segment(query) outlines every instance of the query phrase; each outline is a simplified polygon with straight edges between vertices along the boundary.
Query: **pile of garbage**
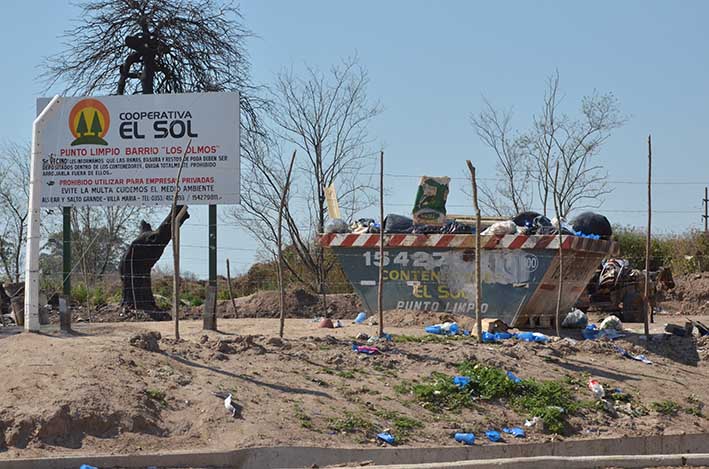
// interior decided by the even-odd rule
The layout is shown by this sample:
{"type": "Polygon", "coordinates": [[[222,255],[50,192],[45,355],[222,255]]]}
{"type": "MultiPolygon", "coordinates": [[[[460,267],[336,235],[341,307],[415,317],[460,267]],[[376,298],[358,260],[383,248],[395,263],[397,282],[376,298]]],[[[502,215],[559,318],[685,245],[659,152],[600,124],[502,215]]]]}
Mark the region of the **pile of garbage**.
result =
{"type": "MultiPolygon", "coordinates": [[[[480,235],[491,235],[502,236],[512,234],[537,235],[549,235],[562,234],[597,239],[609,240],[612,234],[612,229],[609,221],[605,216],[591,212],[584,212],[577,216],[570,225],[564,220],[550,219],[543,215],[532,211],[527,211],[519,214],[510,220],[496,222],[486,228],[480,235]]],[[[372,218],[361,218],[348,223],[341,219],[334,219],[329,221],[325,228],[325,233],[349,233],[360,234],[381,232],[395,234],[475,234],[475,226],[454,220],[447,220],[441,224],[416,223],[415,219],[395,214],[389,214],[384,218],[383,225],[372,218]]]]}
{"type": "MultiPolygon", "coordinates": [[[[485,319],[482,332],[482,342],[487,343],[492,343],[499,342],[510,339],[514,339],[527,342],[532,342],[545,343],[551,339],[542,333],[521,331],[517,332],[509,332],[508,327],[504,322],[498,319],[485,319]]],[[[473,331],[463,329],[455,322],[443,322],[445,323],[431,325],[424,328],[424,331],[429,334],[444,335],[461,335],[466,336],[475,335],[473,331]]]]}

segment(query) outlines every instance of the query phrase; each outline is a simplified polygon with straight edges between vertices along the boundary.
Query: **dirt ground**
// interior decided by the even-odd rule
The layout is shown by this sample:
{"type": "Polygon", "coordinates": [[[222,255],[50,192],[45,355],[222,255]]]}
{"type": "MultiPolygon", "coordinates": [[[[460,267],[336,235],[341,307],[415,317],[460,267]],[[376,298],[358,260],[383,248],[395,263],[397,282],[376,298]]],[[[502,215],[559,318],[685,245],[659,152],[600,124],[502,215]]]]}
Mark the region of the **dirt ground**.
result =
{"type": "MultiPolygon", "coordinates": [[[[340,319],[354,317],[361,309],[360,301],[355,294],[328,294],[324,300],[321,296],[314,295],[302,289],[294,289],[287,292],[285,299],[285,308],[286,316],[290,318],[311,318],[325,314],[334,319],[340,319]]],[[[279,295],[277,291],[260,291],[251,295],[235,298],[233,303],[228,300],[217,300],[217,318],[273,318],[279,316],[279,295]]],[[[92,309],[79,305],[74,305],[73,312],[73,320],[77,322],[142,322],[154,319],[147,312],[126,310],[117,304],[104,304],[92,309]]],[[[183,318],[190,319],[201,319],[204,306],[183,306],[181,312],[183,318]]],[[[57,310],[53,310],[48,314],[52,323],[59,324],[59,315],[57,310]]],[[[161,314],[168,319],[170,311],[161,314]]]]}
{"type": "MultiPolygon", "coordinates": [[[[612,409],[585,408],[571,416],[561,435],[545,433],[541,424],[527,429],[527,441],[546,441],[555,439],[708,432],[709,422],[702,409],[709,398],[709,338],[683,338],[661,334],[663,323],[676,320],[675,316],[658,316],[651,342],[636,334],[616,340],[582,341],[578,331],[565,331],[570,337],[545,344],[508,340],[498,344],[478,344],[472,339],[424,340],[423,326],[446,317],[392,311],[385,316],[386,331],[394,335],[393,342],[377,342],[383,353],[371,356],[353,352],[351,345],[358,333],[376,334],[376,326],[345,323],[341,329],[321,329],[310,319],[287,319],[284,340],[277,338],[278,320],[261,318],[219,319],[219,332],[202,332],[201,321],[181,321],[181,340],[176,342],[172,322],[77,324],[75,335],[61,334],[53,324],[40,334],[16,333],[10,328],[0,328],[0,365],[5,371],[0,387],[4,401],[0,413],[0,459],[67,454],[131,453],[202,448],[225,449],[243,447],[281,445],[309,445],[340,447],[377,445],[375,434],[388,428],[404,445],[427,446],[454,445],[452,433],[472,430],[485,445],[484,430],[523,425],[530,416],[514,410],[503,400],[477,401],[475,407],[458,410],[428,410],[411,394],[409,385],[426,382],[434,371],[455,376],[457,364],[466,359],[513,372],[521,378],[567,379],[579,400],[594,400],[586,385],[589,378],[598,379],[607,389],[620,388],[631,400],[612,409]],[[231,392],[240,411],[232,418],[215,392],[231,392]],[[649,365],[620,356],[613,345],[646,355],[654,364],[649,365]],[[670,409],[658,410],[660,401],[674,403],[670,409]],[[160,332],[161,339],[151,335],[135,336],[144,332],[160,332]]],[[[626,329],[641,332],[641,324],[626,324],[626,329]]]]}
{"type": "Polygon", "coordinates": [[[676,285],[674,289],[667,292],[662,296],[661,306],[665,311],[685,315],[705,315],[709,314],[709,272],[690,274],[675,277],[675,281],[676,285]]]}

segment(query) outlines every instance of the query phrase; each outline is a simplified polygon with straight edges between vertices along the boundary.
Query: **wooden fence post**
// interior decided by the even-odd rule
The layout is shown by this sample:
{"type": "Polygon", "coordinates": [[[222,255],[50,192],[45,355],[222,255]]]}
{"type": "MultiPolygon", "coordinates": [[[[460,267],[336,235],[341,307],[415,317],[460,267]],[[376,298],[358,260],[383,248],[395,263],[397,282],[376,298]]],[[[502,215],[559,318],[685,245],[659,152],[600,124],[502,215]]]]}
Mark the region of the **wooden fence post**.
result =
{"type": "Polygon", "coordinates": [[[472,182],[473,200],[474,207],[476,218],[475,247],[475,303],[476,325],[476,330],[479,342],[483,343],[482,332],[482,319],[480,315],[482,302],[481,295],[481,247],[480,242],[481,216],[478,202],[476,176],[476,170],[469,159],[466,162],[471,175],[472,182]]]}

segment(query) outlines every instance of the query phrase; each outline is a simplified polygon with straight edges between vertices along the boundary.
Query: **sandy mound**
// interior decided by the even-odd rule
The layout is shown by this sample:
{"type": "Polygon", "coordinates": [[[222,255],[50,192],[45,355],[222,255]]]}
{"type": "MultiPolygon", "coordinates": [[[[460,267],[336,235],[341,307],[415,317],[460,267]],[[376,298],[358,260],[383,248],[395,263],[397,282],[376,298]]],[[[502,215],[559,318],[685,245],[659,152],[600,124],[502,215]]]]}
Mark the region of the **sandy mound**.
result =
{"type": "Polygon", "coordinates": [[[417,326],[424,327],[429,325],[438,324],[446,322],[455,322],[464,329],[474,330],[475,326],[475,319],[469,316],[458,315],[446,313],[426,312],[407,310],[393,310],[385,312],[385,323],[387,326],[404,327],[412,327],[417,326]]]}
{"type": "Polygon", "coordinates": [[[667,310],[681,314],[706,314],[709,310],[709,273],[699,273],[697,274],[691,274],[675,277],[676,288],[663,294],[661,305],[667,310]]]}

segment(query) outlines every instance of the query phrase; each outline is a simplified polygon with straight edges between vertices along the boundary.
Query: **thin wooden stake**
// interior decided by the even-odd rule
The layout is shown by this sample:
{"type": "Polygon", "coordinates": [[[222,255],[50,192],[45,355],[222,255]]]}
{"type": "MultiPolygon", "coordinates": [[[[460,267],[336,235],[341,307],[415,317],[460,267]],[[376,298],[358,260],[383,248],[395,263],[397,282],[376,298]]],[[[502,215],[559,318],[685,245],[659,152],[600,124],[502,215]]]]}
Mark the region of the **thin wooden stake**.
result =
{"type": "Polygon", "coordinates": [[[384,254],[384,198],[384,152],[380,150],[380,176],[379,199],[380,218],[379,257],[377,300],[379,322],[378,334],[381,338],[384,334],[384,326],[383,303],[383,270],[385,261],[384,254]]]}
{"type": "Polygon", "coordinates": [[[563,288],[563,251],[562,246],[563,242],[562,231],[562,226],[560,214],[560,204],[559,195],[557,189],[559,169],[559,163],[557,160],[556,165],[554,181],[554,192],[553,194],[556,217],[558,225],[559,249],[558,247],[559,269],[559,274],[557,298],[555,316],[555,324],[556,334],[559,338],[561,334],[560,332],[561,318],[560,318],[562,294],[563,288]]]}
{"type": "Polygon", "coordinates": [[[231,301],[235,317],[237,311],[236,304],[233,293],[232,288],[232,282],[230,272],[230,262],[228,258],[226,260],[226,266],[228,285],[228,291],[231,301]]]}
{"type": "Polygon", "coordinates": [[[277,245],[277,252],[278,256],[277,263],[277,273],[279,288],[279,304],[280,314],[279,337],[283,337],[284,333],[285,315],[285,289],[283,279],[283,264],[282,241],[282,221],[283,211],[286,203],[287,195],[289,188],[292,171],[296,155],[296,151],[294,150],[289,166],[280,202],[278,218],[277,245]]]}
{"type": "Polygon", "coordinates": [[[191,138],[184,150],[179,164],[171,209],[171,217],[173,264],[173,306],[174,324],[175,340],[180,341],[179,328],[179,312],[180,306],[179,302],[180,284],[179,279],[180,273],[179,230],[179,224],[183,213],[186,209],[185,205],[181,210],[179,218],[176,213],[176,209],[180,186],[180,180],[185,158],[191,145],[191,138]]]}
{"type": "Polygon", "coordinates": [[[653,313],[649,297],[649,273],[650,259],[651,237],[651,173],[652,161],[651,138],[651,134],[648,137],[648,188],[647,192],[648,202],[648,216],[646,240],[646,251],[645,274],[644,296],[646,313],[644,316],[644,331],[647,338],[649,339],[650,334],[649,327],[649,320],[653,313]]]}
{"type": "Polygon", "coordinates": [[[479,343],[483,343],[482,332],[482,319],[480,315],[481,311],[482,298],[481,285],[481,247],[480,243],[481,217],[478,201],[476,177],[476,170],[469,159],[466,162],[471,175],[473,196],[473,202],[476,218],[475,245],[475,303],[476,325],[476,330],[479,343]]]}

